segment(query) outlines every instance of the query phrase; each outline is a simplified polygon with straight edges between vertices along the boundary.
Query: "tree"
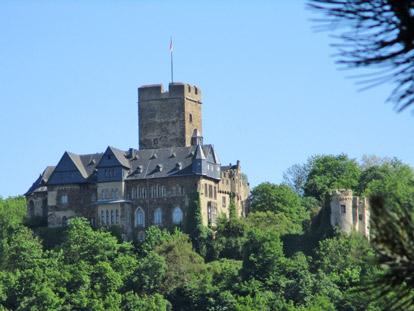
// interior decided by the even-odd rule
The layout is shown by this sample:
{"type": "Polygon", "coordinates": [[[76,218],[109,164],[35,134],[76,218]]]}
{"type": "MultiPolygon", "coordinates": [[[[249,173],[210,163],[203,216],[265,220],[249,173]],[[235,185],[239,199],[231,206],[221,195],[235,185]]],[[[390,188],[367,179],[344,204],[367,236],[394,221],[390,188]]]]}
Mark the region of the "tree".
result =
{"type": "Polygon", "coordinates": [[[321,29],[327,30],[346,29],[337,37],[343,42],[334,45],[339,49],[339,58],[338,63],[349,68],[365,67],[370,68],[381,68],[376,72],[369,75],[367,79],[362,81],[370,87],[390,81],[394,82],[396,86],[387,100],[394,103],[399,112],[414,104],[414,21],[413,13],[414,0],[309,0],[308,4],[311,9],[324,14],[325,18],[318,20],[322,22],[321,29]]]}
{"type": "Polygon", "coordinates": [[[263,232],[257,229],[252,228],[247,235],[247,240],[243,249],[243,265],[240,272],[244,280],[248,280],[253,278],[263,283],[273,283],[274,280],[280,276],[282,269],[283,261],[285,258],[283,252],[283,246],[278,233],[274,232],[263,232]]]}
{"type": "Polygon", "coordinates": [[[201,203],[200,194],[198,191],[191,194],[189,200],[185,222],[185,231],[190,237],[195,250],[204,257],[206,256],[207,252],[207,241],[211,233],[209,229],[203,225],[201,210],[201,203]]]}
{"type": "Polygon", "coordinates": [[[304,219],[308,218],[308,214],[302,206],[300,197],[291,189],[285,185],[277,185],[267,182],[259,185],[252,190],[251,201],[251,212],[265,212],[269,211],[276,214],[281,213],[294,223],[300,225],[304,219]]]}
{"type": "Polygon", "coordinates": [[[291,188],[294,191],[301,197],[303,197],[304,193],[304,192],[303,188],[306,182],[308,174],[308,166],[305,164],[294,164],[285,171],[283,173],[283,184],[285,184],[291,188]]]}
{"type": "Polygon", "coordinates": [[[317,156],[315,157],[306,182],[304,188],[305,196],[312,196],[320,200],[333,189],[343,188],[348,189],[355,189],[358,183],[360,171],[355,160],[349,159],[347,155],[343,154],[337,155],[339,156],[327,155],[317,156]]]}
{"type": "Polygon", "coordinates": [[[232,193],[230,194],[229,211],[229,218],[232,219],[237,218],[237,207],[234,198],[234,194],[232,193]]]}
{"type": "Polygon", "coordinates": [[[414,235],[413,214],[413,205],[409,204],[403,204],[396,202],[391,202],[381,196],[373,196],[371,199],[371,232],[372,244],[378,255],[379,265],[385,268],[385,271],[377,276],[374,280],[364,285],[365,289],[376,298],[387,296],[384,307],[387,310],[408,310],[414,306],[414,246],[412,240],[414,235]]]}

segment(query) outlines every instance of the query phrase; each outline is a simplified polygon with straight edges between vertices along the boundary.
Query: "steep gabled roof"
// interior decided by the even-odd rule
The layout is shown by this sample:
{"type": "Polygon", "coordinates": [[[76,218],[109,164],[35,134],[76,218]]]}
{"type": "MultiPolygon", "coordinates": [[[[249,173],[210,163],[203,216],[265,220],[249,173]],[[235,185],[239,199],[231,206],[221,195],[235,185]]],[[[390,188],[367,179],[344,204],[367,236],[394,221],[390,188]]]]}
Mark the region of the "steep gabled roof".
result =
{"type": "Polygon", "coordinates": [[[66,153],[71,159],[73,163],[74,163],[78,170],[85,179],[89,176],[88,175],[84,166],[81,160],[81,158],[80,156],[70,152],[66,151],[66,153]]]}

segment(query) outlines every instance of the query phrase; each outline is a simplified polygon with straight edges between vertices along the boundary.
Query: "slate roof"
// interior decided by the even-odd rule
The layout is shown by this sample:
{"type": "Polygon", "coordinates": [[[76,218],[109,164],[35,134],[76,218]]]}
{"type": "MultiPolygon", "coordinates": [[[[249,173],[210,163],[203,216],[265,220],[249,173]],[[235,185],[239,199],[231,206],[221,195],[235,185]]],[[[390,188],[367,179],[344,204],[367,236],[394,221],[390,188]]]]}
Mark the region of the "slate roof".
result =
{"type": "Polygon", "coordinates": [[[56,167],[54,166],[48,166],[44,171],[42,174],[40,174],[38,178],[24,195],[29,195],[35,192],[37,192],[46,191],[47,189],[46,184],[49,178],[52,174],[56,167]]]}
{"type": "MultiPolygon", "coordinates": [[[[193,160],[200,160],[205,161],[209,164],[214,166],[214,170],[203,173],[203,175],[220,180],[220,163],[212,145],[196,145],[198,146],[180,147],[175,147],[155,149],[138,150],[132,149],[126,152],[112,147],[108,147],[116,157],[120,165],[129,171],[126,180],[137,179],[141,179],[162,178],[176,176],[187,176],[196,174],[193,170],[193,160]]],[[[83,155],[79,155],[69,152],[65,152],[76,166],[83,178],[82,183],[87,182],[95,182],[96,174],[93,174],[105,153],[100,153],[83,155]]],[[[25,195],[29,195],[37,191],[46,191],[47,182],[57,167],[47,167],[46,169],[32,185],[25,195]]],[[[61,184],[71,183],[67,180],[61,184]]]]}
{"type": "MultiPolygon", "coordinates": [[[[155,149],[139,150],[135,150],[135,156],[131,160],[131,169],[130,173],[127,177],[127,179],[138,179],[161,178],[175,176],[179,176],[194,175],[192,167],[193,158],[201,156],[208,154],[214,150],[211,145],[202,145],[204,146],[196,145],[198,146],[184,147],[175,147],[155,149]],[[201,149],[197,152],[197,148],[201,149]]],[[[220,163],[211,163],[215,165],[220,163]]]]}

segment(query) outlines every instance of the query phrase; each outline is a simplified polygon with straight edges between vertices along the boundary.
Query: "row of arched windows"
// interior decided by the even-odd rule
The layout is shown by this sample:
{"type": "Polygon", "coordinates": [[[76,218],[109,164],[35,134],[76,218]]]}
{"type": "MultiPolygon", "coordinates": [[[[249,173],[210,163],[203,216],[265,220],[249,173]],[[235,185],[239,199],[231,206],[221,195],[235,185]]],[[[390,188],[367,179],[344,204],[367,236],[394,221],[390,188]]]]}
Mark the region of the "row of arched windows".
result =
{"type": "MultiPolygon", "coordinates": [[[[147,196],[147,188],[143,186],[144,187],[137,186],[136,188],[132,188],[131,193],[131,199],[145,199],[147,196]]],[[[150,194],[152,198],[161,197],[166,197],[167,195],[167,191],[165,186],[162,186],[159,185],[151,187],[151,191],[150,194]]],[[[180,195],[178,194],[184,195],[185,193],[184,185],[179,188],[177,187],[176,191],[176,195],[180,195]]]]}
{"type": "Polygon", "coordinates": [[[104,211],[101,211],[101,223],[104,225],[110,225],[119,224],[119,211],[117,210],[108,210],[104,211]]]}
{"type": "MultiPolygon", "coordinates": [[[[134,223],[135,227],[144,227],[145,225],[145,214],[142,208],[138,208],[135,212],[135,217],[134,223]]],[[[175,207],[173,211],[172,218],[172,220],[174,224],[178,224],[182,222],[183,218],[183,213],[180,207],[175,207]]],[[[154,224],[157,225],[161,225],[162,223],[162,210],[158,207],[154,212],[154,224]]]]}

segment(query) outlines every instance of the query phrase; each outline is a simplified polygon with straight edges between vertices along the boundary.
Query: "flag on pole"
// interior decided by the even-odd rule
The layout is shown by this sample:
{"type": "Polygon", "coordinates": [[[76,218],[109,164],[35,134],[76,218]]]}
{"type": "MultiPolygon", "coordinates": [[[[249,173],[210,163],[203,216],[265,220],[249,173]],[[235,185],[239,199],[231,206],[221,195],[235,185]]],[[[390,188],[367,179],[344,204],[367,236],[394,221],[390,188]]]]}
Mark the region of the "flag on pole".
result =
{"type": "Polygon", "coordinates": [[[170,48],[170,53],[172,53],[173,49],[173,44],[172,39],[171,37],[170,48]]]}

